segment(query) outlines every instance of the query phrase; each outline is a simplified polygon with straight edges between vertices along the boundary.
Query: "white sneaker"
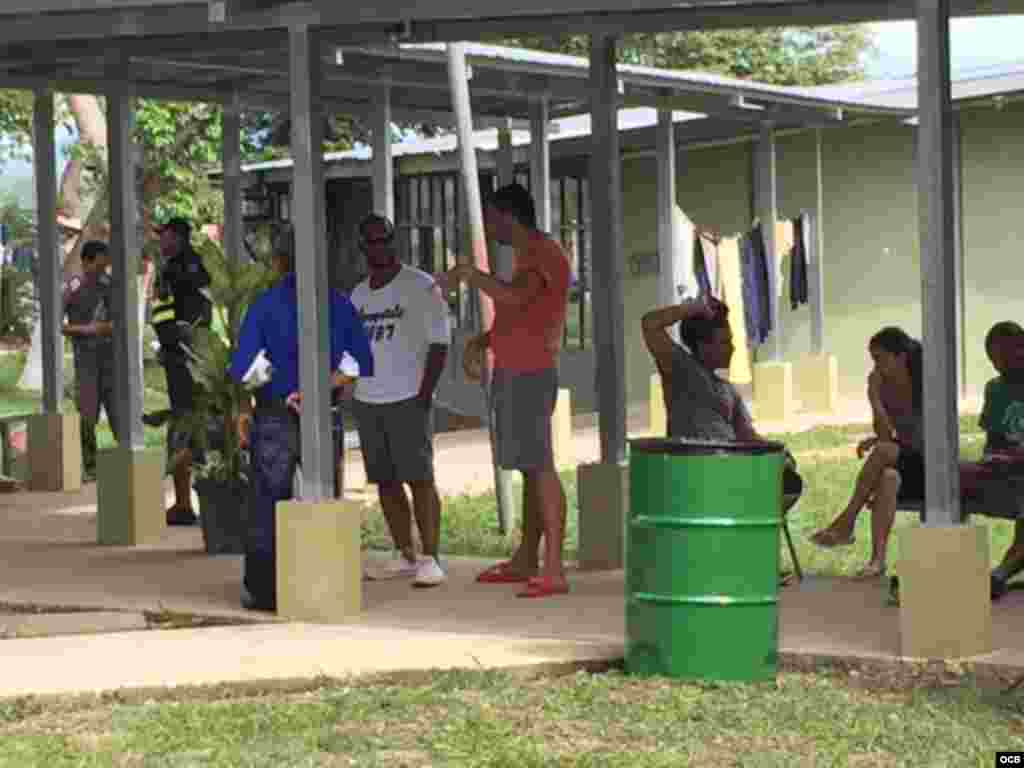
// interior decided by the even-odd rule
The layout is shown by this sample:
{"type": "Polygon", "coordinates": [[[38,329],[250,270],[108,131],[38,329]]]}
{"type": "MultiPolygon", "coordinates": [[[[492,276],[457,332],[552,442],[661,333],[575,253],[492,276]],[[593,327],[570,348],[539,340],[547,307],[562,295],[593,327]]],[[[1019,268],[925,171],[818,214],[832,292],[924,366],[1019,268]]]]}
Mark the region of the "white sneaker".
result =
{"type": "Polygon", "coordinates": [[[433,587],[441,584],[446,580],[446,575],[440,566],[436,558],[431,556],[428,556],[420,561],[413,584],[420,587],[433,587]]]}
{"type": "Polygon", "coordinates": [[[389,571],[393,577],[411,577],[417,575],[420,564],[416,559],[410,560],[402,552],[397,552],[389,571]]]}

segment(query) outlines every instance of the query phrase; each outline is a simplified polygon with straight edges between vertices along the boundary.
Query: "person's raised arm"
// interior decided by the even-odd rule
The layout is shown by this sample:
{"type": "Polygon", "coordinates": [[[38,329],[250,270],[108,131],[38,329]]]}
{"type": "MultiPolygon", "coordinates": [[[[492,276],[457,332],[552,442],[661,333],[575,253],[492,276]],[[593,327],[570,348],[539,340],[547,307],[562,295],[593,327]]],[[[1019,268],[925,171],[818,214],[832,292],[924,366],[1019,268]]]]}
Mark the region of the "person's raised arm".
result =
{"type": "Polygon", "coordinates": [[[710,317],[712,312],[708,304],[701,300],[690,299],[678,304],[648,311],[642,318],[641,325],[644,342],[653,358],[663,381],[663,387],[667,392],[671,374],[674,343],[668,333],[668,328],[678,323],[697,317],[710,317]]]}
{"type": "Polygon", "coordinates": [[[543,289],[546,279],[542,271],[533,267],[517,271],[512,280],[506,282],[488,273],[483,272],[470,265],[460,265],[437,277],[437,284],[443,295],[455,289],[460,281],[466,282],[469,287],[476,288],[488,296],[497,304],[515,307],[522,307],[534,300],[543,289]]]}

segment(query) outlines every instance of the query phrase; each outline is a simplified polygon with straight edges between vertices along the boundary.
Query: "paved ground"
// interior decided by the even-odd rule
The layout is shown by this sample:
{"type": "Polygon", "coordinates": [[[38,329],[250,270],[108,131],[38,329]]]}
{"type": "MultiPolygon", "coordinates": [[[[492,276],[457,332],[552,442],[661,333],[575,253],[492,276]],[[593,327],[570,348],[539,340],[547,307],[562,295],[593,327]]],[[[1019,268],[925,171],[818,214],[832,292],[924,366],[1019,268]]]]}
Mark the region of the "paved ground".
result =
{"type": "MultiPolygon", "coordinates": [[[[152,688],[213,683],[245,683],[460,666],[512,666],[599,662],[622,658],[625,646],[624,581],[622,572],[571,573],[572,595],[539,601],[517,599],[515,586],[475,585],[473,578],[483,561],[452,559],[449,582],[434,590],[413,590],[405,580],[383,580],[363,584],[364,611],[356,622],[327,626],[286,623],[271,615],[245,612],[238,608],[240,557],[204,555],[198,529],[167,529],[162,542],[150,547],[100,547],[95,544],[95,491],[89,487],[78,493],[25,493],[0,496],[0,604],[65,606],[110,612],[61,619],[0,616],[0,625],[38,626],[77,622],[88,634],[0,640],[0,697],[33,693],[62,694],[124,688],[152,688]],[[150,629],[149,615],[162,612],[197,614],[243,624],[199,629],[150,629]]],[[[886,606],[883,584],[809,577],[804,583],[783,589],[780,602],[780,651],[806,659],[822,658],[897,661],[899,652],[898,609],[886,606]]],[[[485,432],[439,436],[437,450],[439,482],[445,494],[489,489],[492,478],[485,432]]],[[[1013,592],[993,607],[995,651],[977,662],[1024,672],[1024,592],[1013,592]]],[[[581,419],[576,432],[577,461],[597,459],[597,433],[581,419]]],[[[791,429],[814,424],[811,417],[787,426],[791,429]]],[[[861,421],[865,415],[851,411],[842,420],[861,421]]],[[[384,564],[371,557],[369,567],[377,572],[384,564]]],[[[760,425],[763,431],[780,431],[777,425],[760,425]]]]}

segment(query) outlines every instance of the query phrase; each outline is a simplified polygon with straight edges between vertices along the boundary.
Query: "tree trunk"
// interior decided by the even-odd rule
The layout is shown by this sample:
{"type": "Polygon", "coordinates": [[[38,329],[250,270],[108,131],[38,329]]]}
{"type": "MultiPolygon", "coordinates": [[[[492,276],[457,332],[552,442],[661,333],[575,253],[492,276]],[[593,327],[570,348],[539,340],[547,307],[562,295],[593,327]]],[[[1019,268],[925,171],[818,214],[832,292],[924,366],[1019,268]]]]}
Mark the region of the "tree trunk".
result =
{"type": "MultiPolygon", "coordinates": [[[[107,133],[105,116],[97,98],[91,95],[67,95],[69,108],[75,120],[81,143],[102,149],[106,147],[107,133]]],[[[72,248],[64,248],[63,276],[65,280],[82,272],[80,254],[82,244],[89,239],[107,239],[109,230],[103,221],[106,205],[98,206],[94,205],[80,235],[72,248]]],[[[61,180],[61,195],[63,204],[60,213],[69,218],[85,219],[81,191],[84,167],[80,160],[71,160],[65,167],[61,180]]],[[[31,346],[25,367],[18,385],[21,389],[42,390],[41,321],[37,319],[32,335],[31,346]]],[[[38,254],[38,258],[44,258],[44,254],[38,254]]],[[[40,211],[39,216],[48,214],[40,211]]]]}
{"type": "MultiPolygon", "coordinates": [[[[74,246],[65,259],[63,271],[65,281],[81,271],[80,251],[84,242],[93,239],[108,240],[110,228],[105,224],[106,205],[97,205],[100,200],[95,200],[87,212],[81,193],[84,168],[81,160],[73,160],[68,163],[62,176],[61,189],[64,213],[78,219],[83,222],[83,230],[74,246]]],[[[68,105],[76,124],[81,144],[103,150],[107,148],[107,133],[106,116],[96,96],[86,95],[68,95],[68,105]]]]}

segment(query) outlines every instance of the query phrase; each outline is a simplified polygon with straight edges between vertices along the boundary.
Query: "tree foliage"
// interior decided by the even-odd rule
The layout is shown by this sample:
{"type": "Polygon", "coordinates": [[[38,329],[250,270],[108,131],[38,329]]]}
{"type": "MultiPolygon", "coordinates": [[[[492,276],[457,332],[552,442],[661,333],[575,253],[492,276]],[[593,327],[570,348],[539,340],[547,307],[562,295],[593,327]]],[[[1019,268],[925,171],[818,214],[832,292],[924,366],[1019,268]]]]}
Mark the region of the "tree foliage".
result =
{"type": "MultiPolygon", "coordinates": [[[[671,32],[626,35],[619,47],[618,58],[621,63],[682,70],[696,70],[779,85],[812,86],[863,78],[865,58],[875,52],[874,39],[869,28],[861,25],[831,27],[671,32]]],[[[589,56],[589,37],[585,35],[547,36],[535,35],[499,40],[503,44],[581,56],[589,56]]]]}
{"type": "Polygon", "coordinates": [[[0,194],[0,224],[7,226],[9,239],[8,247],[16,247],[32,244],[34,235],[34,225],[32,212],[21,205],[15,195],[7,194],[0,194]]]}

